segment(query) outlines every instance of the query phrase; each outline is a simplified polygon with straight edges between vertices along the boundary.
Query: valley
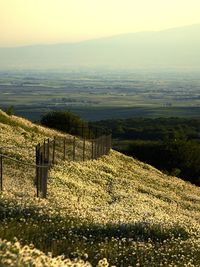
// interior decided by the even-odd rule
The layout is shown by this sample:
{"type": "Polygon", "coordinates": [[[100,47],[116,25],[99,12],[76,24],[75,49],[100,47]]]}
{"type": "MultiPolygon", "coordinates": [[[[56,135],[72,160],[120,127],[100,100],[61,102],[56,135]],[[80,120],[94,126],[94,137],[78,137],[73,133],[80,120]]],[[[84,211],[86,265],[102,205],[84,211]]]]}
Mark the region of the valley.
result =
{"type": "Polygon", "coordinates": [[[200,87],[199,72],[181,71],[162,71],[148,72],[147,70],[125,71],[110,71],[98,70],[94,71],[88,70],[62,72],[56,71],[52,72],[40,71],[30,71],[0,72],[0,107],[5,108],[9,106],[13,106],[16,114],[25,117],[37,122],[43,114],[50,110],[64,109],[74,112],[86,120],[91,121],[113,118],[146,117],[168,117],[172,116],[193,117],[198,117],[200,110],[200,87]]]}

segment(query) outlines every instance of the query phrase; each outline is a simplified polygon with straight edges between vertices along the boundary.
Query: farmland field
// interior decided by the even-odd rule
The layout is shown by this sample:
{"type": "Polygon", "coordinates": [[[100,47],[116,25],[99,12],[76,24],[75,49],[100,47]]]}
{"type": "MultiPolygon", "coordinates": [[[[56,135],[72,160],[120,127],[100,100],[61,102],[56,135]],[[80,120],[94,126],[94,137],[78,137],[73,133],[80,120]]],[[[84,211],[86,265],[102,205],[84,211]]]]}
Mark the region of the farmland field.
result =
{"type": "Polygon", "coordinates": [[[13,105],[15,113],[33,120],[39,120],[41,116],[49,110],[62,109],[73,111],[82,117],[87,120],[97,120],[111,118],[146,117],[167,117],[171,116],[194,117],[198,116],[200,111],[200,87],[199,72],[181,71],[161,71],[149,72],[145,70],[129,71],[80,71],[74,71],[58,72],[30,71],[0,72],[0,107],[3,108],[13,105]]]}

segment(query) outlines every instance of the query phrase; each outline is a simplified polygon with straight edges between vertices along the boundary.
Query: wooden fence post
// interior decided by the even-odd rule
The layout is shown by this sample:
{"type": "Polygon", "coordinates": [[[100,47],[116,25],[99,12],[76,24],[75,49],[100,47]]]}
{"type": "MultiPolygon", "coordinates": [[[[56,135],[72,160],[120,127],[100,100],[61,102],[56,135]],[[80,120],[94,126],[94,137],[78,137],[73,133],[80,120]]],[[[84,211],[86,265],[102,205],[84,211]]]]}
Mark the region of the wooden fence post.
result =
{"type": "Polygon", "coordinates": [[[108,134],[107,139],[107,155],[109,152],[110,147],[109,149],[110,144],[109,146],[109,140],[110,136],[108,134]]]}
{"type": "Polygon", "coordinates": [[[104,154],[107,155],[107,149],[108,143],[107,145],[108,136],[106,135],[104,139],[104,154]]]}
{"type": "Polygon", "coordinates": [[[101,135],[99,138],[99,153],[98,157],[101,157],[101,147],[102,149],[101,145],[102,141],[101,143],[101,135]]]}
{"type": "Polygon", "coordinates": [[[93,143],[94,141],[93,154],[93,158],[96,159],[96,139],[94,139],[93,143]]]}
{"type": "Polygon", "coordinates": [[[1,191],[3,191],[3,157],[1,154],[0,159],[0,181],[1,191]]]}
{"type": "Polygon", "coordinates": [[[55,136],[53,142],[53,146],[52,159],[52,163],[54,166],[55,162],[55,154],[56,142],[56,138],[55,136]]]}
{"type": "Polygon", "coordinates": [[[37,193],[37,197],[39,197],[39,181],[40,177],[39,179],[40,172],[40,168],[38,167],[40,163],[40,142],[36,147],[36,177],[35,181],[37,193]]]}
{"type": "Polygon", "coordinates": [[[105,136],[104,145],[105,156],[107,153],[107,136],[105,136]]]}
{"type": "Polygon", "coordinates": [[[40,151],[40,169],[39,184],[39,190],[40,194],[42,194],[43,186],[43,166],[42,168],[43,164],[43,153],[44,152],[40,151]]]}
{"type": "Polygon", "coordinates": [[[98,157],[99,149],[99,145],[98,138],[96,140],[96,160],[98,157]]]}
{"type": "Polygon", "coordinates": [[[94,157],[94,140],[92,138],[91,145],[91,158],[93,161],[94,157]]]}
{"type": "Polygon", "coordinates": [[[44,140],[43,147],[43,163],[45,161],[46,157],[46,140],[44,140]]]}
{"type": "Polygon", "coordinates": [[[85,138],[84,136],[83,143],[83,161],[85,161],[85,138]]]}
{"type": "Polygon", "coordinates": [[[46,198],[47,192],[47,184],[48,168],[49,163],[48,158],[48,154],[47,156],[48,149],[46,149],[46,145],[49,145],[46,143],[46,139],[45,141],[44,139],[43,150],[41,153],[41,160],[42,158],[41,166],[42,164],[41,168],[42,172],[41,173],[41,188],[42,198],[46,198]]]}
{"type": "Polygon", "coordinates": [[[64,138],[64,153],[63,158],[65,161],[66,157],[66,138],[64,138]]]}
{"type": "Polygon", "coordinates": [[[100,152],[100,141],[99,143],[100,139],[98,137],[97,142],[97,158],[99,158],[100,152]]]}
{"type": "Polygon", "coordinates": [[[108,135],[106,138],[106,154],[108,154],[108,135]]]}
{"type": "Polygon", "coordinates": [[[104,153],[103,152],[103,134],[101,137],[101,155],[100,155],[101,157],[104,153]]]}
{"type": "Polygon", "coordinates": [[[49,144],[49,166],[50,168],[53,164],[53,141],[50,141],[49,144]]]}
{"type": "Polygon", "coordinates": [[[98,159],[101,155],[101,135],[98,139],[99,148],[98,151],[98,159]]]}
{"type": "Polygon", "coordinates": [[[44,194],[45,180],[45,167],[44,169],[45,163],[45,150],[43,147],[43,152],[44,154],[42,156],[42,164],[41,168],[42,172],[41,179],[41,188],[42,198],[44,198],[44,194]]]}
{"type": "Polygon", "coordinates": [[[83,139],[84,133],[84,127],[82,123],[82,133],[81,134],[83,139]]]}
{"type": "Polygon", "coordinates": [[[73,142],[73,161],[75,161],[75,157],[76,149],[75,150],[76,146],[76,137],[74,135],[73,142]]]}
{"type": "Polygon", "coordinates": [[[98,157],[98,139],[96,137],[95,144],[95,159],[99,158],[98,157]]]}
{"type": "Polygon", "coordinates": [[[45,164],[42,166],[43,170],[42,185],[42,197],[45,198],[47,197],[47,185],[48,171],[48,164],[45,164]]]}
{"type": "Polygon", "coordinates": [[[49,166],[50,164],[50,141],[48,137],[47,144],[47,159],[49,166]]]}
{"type": "Polygon", "coordinates": [[[110,134],[109,137],[109,152],[111,150],[112,146],[112,134],[110,134]]]}
{"type": "Polygon", "coordinates": [[[105,155],[105,144],[106,136],[104,134],[103,139],[103,155],[105,155]]]}

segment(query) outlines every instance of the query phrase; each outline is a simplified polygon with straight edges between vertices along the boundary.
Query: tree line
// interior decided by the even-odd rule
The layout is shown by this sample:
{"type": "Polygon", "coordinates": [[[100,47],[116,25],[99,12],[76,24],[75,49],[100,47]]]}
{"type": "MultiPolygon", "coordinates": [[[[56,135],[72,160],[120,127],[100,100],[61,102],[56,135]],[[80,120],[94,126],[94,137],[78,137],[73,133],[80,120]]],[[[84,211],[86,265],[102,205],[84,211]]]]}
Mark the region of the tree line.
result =
{"type": "Polygon", "coordinates": [[[133,119],[106,120],[93,123],[93,125],[104,127],[112,127],[113,147],[117,150],[126,154],[132,156],[152,165],[168,174],[176,176],[200,186],[200,119],[176,118],[159,118],[155,119],[145,118],[131,118],[133,119]]]}

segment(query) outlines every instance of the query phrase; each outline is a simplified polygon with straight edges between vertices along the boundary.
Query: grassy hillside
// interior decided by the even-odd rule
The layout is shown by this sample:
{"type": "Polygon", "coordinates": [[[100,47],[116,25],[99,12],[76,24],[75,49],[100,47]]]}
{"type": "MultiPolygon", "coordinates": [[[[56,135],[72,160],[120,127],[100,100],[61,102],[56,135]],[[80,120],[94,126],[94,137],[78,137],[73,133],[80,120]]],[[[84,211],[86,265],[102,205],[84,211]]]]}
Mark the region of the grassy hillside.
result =
{"type": "MultiPolygon", "coordinates": [[[[112,150],[109,155],[93,161],[79,162],[64,162],[54,167],[51,171],[48,184],[48,198],[43,200],[32,197],[27,194],[22,194],[4,191],[0,196],[0,265],[5,266],[29,266],[61,266],[61,261],[63,265],[75,266],[74,259],[78,258],[80,262],[76,266],[89,265],[88,261],[94,266],[108,266],[107,260],[111,265],[125,266],[200,266],[200,189],[175,177],[167,176],[151,166],[112,150]],[[64,254],[65,261],[57,256],[64,254]],[[52,252],[46,256],[42,253],[52,252]],[[34,244],[35,249],[29,244],[34,244]],[[13,243],[6,242],[5,239],[13,243]]],[[[30,148],[45,137],[51,137],[60,133],[35,125],[23,119],[8,116],[1,111],[0,116],[0,146],[12,146],[23,147],[26,143],[30,148]]],[[[25,158],[31,162],[35,153],[28,152],[23,149],[10,149],[10,154],[21,159],[25,158]]],[[[16,172],[16,184],[20,179],[20,175],[16,172]]]]}
{"type": "Polygon", "coordinates": [[[34,146],[38,144],[39,142],[43,142],[44,138],[53,138],[53,136],[64,136],[64,135],[56,131],[36,125],[25,119],[15,116],[9,116],[4,112],[0,110],[0,147],[16,147],[16,149],[6,149],[6,153],[14,156],[19,158],[26,159],[32,162],[35,155],[34,146]],[[31,154],[27,152],[27,147],[32,150],[31,154]]]}

